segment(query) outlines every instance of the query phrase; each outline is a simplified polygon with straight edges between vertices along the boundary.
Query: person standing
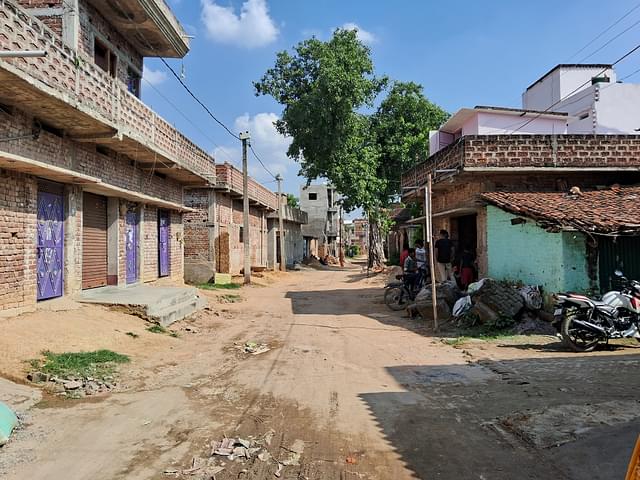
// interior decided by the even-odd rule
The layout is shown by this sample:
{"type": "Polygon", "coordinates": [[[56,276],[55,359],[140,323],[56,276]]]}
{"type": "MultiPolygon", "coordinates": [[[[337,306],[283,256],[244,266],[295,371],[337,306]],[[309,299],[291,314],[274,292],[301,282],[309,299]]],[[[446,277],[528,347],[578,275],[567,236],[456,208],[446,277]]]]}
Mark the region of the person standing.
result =
{"type": "Polygon", "coordinates": [[[472,250],[468,245],[465,245],[462,252],[460,256],[460,276],[462,288],[465,290],[467,289],[468,285],[474,281],[475,273],[475,255],[472,250]]]}
{"type": "Polygon", "coordinates": [[[449,233],[445,230],[440,230],[440,239],[436,241],[435,245],[436,255],[436,260],[437,280],[440,282],[444,282],[453,279],[452,266],[451,262],[453,257],[453,251],[454,249],[453,244],[449,238],[449,233]]]}
{"type": "Polygon", "coordinates": [[[405,260],[403,265],[404,279],[405,284],[413,291],[415,287],[418,277],[418,264],[416,258],[416,252],[414,248],[408,248],[408,255],[405,260]]]}
{"type": "Polygon", "coordinates": [[[427,264],[427,252],[424,246],[424,242],[419,238],[415,243],[416,259],[419,273],[422,278],[426,278],[428,269],[427,264]]]}

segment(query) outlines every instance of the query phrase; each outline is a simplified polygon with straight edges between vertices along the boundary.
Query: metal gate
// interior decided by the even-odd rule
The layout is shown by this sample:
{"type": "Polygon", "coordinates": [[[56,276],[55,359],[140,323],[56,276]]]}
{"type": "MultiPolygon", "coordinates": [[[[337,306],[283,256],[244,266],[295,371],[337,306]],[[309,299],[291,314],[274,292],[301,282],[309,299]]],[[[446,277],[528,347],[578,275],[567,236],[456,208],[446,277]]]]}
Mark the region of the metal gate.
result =
{"type": "Polygon", "coordinates": [[[107,247],[107,198],[89,193],[84,193],[83,198],[83,216],[82,237],[83,241],[82,260],[82,289],[88,289],[107,285],[108,264],[107,247]]]}
{"type": "Polygon", "coordinates": [[[126,225],[125,229],[126,245],[126,282],[129,284],[137,282],[138,278],[138,214],[134,211],[128,211],[126,214],[126,225]]]}
{"type": "Polygon", "coordinates": [[[599,264],[599,271],[600,287],[602,291],[608,291],[619,287],[613,272],[617,269],[621,270],[627,278],[634,279],[640,279],[640,237],[598,237],[599,264]]]}
{"type": "Polygon", "coordinates": [[[163,277],[168,276],[170,272],[169,255],[170,240],[169,235],[169,217],[167,212],[163,211],[159,211],[158,216],[159,262],[159,276],[163,277]]]}
{"type": "Polygon", "coordinates": [[[63,216],[63,199],[62,195],[38,191],[37,226],[37,299],[42,300],[63,296],[63,255],[64,239],[63,216]]]}

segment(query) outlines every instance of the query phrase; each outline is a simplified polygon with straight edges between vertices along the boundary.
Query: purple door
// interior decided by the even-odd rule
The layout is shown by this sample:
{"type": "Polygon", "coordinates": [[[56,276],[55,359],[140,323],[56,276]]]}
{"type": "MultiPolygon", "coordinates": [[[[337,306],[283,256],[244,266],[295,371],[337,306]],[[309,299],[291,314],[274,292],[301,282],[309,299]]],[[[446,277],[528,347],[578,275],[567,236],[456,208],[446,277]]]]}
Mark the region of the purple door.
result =
{"type": "Polygon", "coordinates": [[[169,276],[169,218],[167,212],[161,211],[158,217],[158,226],[159,230],[158,234],[159,242],[159,276],[169,276]]]}
{"type": "Polygon", "coordinates": [[[135,283],[138,279],[138,216],[136,212],[130,211],[126,213],[126,225],[125,229],[126,241],[126,280],[128,284],[135,283]]]}
{"type": "Polygon", "coordinates": [[[37,231],[37,299],[42,300],[62,296],[63,290],[63,247],[64,243],[63,214],[63,203],[62,196],[50,193],[38,192],[37,231]]]}

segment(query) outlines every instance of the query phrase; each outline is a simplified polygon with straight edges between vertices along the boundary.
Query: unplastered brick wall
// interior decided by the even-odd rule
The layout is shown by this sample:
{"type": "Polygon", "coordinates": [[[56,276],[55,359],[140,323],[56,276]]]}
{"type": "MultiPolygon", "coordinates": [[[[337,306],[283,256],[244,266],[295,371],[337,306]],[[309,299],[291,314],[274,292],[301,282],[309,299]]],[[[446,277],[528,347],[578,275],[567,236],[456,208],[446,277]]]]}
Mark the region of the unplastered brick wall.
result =
{"type": "Polygon", "coordinates": [[[50,0],[46,1],[42,0],[18,0],[18,3],[24,8],[30,10],[30,13],[38,12],[37,18],[58,35],[62,35],[63,23],[63,19],[62,14],[65,8],[71,8],[61,0],[50,0]]]}
{"type": "Polygon", "coordinates": [[[185,247],[184,245],[185,258],[197,260],[208,260],[210,248],[209,241],[208,213],[209,205],[209,195],[210,191],[207,189],[187,189],[185,192],[185,205],[194,209],[196,212],[188,212],[183,215],[184,223],[185,247]]]}
{"type": "Polygon", "coordinates": [[[143,64],[143,56],[94,8],[85,1],[81,0],[79,3],[80,17],[80,43],[79,48],[93,59],[94,53],[94,39],[97,38],[101,41],[116,54],[118,58],[117,67],[117,78],[126,84],[128,77],[128,66],[135,68],[138,72],[142,72],[143,64]]]}
{"type": "Polygon", "coordinates": [[[36,301],[36,257],[35,242],[37,207],[37,181],[32,177],[0,169],[0,237],[0,310],[17,309],[32,306],[36,301]]]}
{"type": "Polygon", "coordinates": [[[170,224],[169,232],[170,240],[170,275],[171,279],[177,282],[183,282],[184,276],[184,234],[182,213],[174,211],[171,211],[169,216],[170,224]]]}
{"type": "MultiPolygon", "coordinates": [[[[38,139],[25,139],[0,144],[0,149],[24,157],[71,170],[98,178],[104,182],[115,186],[172,202],[182,204],[182,185],[176,181],[168,178],[162,178],[148,171],[139,169],[132,159],[114,152],[106,155],[97,152],[95,145],[75,142],[42,130],[38,139]]],[[[32,119],[17,110],[13,115],[0,114],[0,136],[17,136],[31,131],[33,126],[32,119]]]]}
{"type": "Polygon", "coordinates": [[[402,174],[402,187],[422,186],[427,180],[427,173],[445,169],[480,167],[559,167],[617,167],[621,168],[640,167],[640,135],[482,135],[463,137],[453,144],[441,150],[422,163],[402,174]]]}
{"type": "Polygon", "coordinates": [[[145,206],[142,212],[143,219],[141,231],[143,248],[143,258],[142,277],[143,281],[150,281],[158,278],[159,272],[159,267],[158,263],[159,259],[158,228],[158,209],[153,206],[145,206]]]}

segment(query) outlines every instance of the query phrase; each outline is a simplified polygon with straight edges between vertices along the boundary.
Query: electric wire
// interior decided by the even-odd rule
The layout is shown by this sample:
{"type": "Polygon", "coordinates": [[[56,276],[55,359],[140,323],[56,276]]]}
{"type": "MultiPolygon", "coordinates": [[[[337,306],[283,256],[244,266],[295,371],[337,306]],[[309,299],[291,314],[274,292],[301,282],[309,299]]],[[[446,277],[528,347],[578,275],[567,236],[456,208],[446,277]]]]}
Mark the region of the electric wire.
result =
{"type": "MultiPolygon", "coordinates": [[[[519,127],[512,131],[511,134],[515,133],[529,124],[538,118],[542,115],[549,112],[551,109],[577,92],[590,83],[591,83],[591,79],[589,79],[564,96],[541,112],[524,123],[519,127]]],[[[628,51],[614,62],[610,65],[612,67],[618,64],[640,49],[640,44],[635,46],[635,47],[628,51]]],[[[598,73],[595,77],[600,75],[608,70],[609,66],[598,73]]]]}
{"type": "Polygon", "coordinates": [[[564,63],[568,62],[573,58],[580,54],[604,35],[639,8],[640,8],[640,3],[636,5],[619,18],[613,23],[595,37],[576,52],[566,59],[564,63]]]}

